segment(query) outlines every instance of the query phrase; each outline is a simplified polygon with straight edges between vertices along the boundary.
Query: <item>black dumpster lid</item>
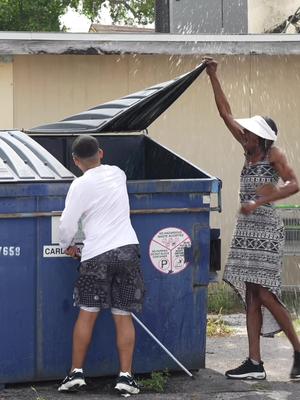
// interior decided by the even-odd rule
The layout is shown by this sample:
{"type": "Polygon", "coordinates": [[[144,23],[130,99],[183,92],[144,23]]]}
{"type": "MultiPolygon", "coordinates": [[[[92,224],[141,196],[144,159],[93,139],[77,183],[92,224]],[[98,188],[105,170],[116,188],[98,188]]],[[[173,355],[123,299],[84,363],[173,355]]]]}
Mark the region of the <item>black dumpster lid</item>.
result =
{"type": "Polygon", "coordinates": [[[37,181],[60,180],[72,180],[75,176],[68,170],[45,149],[35,141],[24,133],[20,131],[0,131],[0,182],[21,181],[37,181]]]}
{"type": "Polygon", "coordinates": [[[60,122],[39,126],[26,131],[30,133],[65,134],[82,133],[131,132],[141,131],[145,129],[156,119],[186,90],[205,68],[203,63],[192,71],[181,76],[173,80],[156,85],[139,92],[125,96],[120,99],[108,102],[97,106],[89,110],[64,119],[60,122]]]}

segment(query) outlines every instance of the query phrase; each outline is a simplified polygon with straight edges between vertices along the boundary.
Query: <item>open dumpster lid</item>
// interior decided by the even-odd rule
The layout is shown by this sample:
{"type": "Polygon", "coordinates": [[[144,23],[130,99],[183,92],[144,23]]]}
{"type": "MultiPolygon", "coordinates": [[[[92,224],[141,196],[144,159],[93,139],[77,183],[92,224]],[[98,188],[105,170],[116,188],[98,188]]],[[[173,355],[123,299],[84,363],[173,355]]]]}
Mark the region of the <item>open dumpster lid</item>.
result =
{"type": "Polygon", "coordinates": [[[83,112],[64,119],[58,122],[39,126],[25,131],[33,134],[36,133],[56,134],[91,133],[126,132],[141,131],[145,129],[167,109],[193,82],[205,68],[205,64],[202,63],[192,71],[181,76],[173,80],[156,85],[139,92],[125,96],[120,99],[108,102],[83,112]]]}
{"type": "Polygon", "coordinates": [[[27,181],[72,180],[75,176],[57,160],[45,149],[35,141],[24,133],[20,131],[0,131],[0,182],[21,181],[27,181]]]}

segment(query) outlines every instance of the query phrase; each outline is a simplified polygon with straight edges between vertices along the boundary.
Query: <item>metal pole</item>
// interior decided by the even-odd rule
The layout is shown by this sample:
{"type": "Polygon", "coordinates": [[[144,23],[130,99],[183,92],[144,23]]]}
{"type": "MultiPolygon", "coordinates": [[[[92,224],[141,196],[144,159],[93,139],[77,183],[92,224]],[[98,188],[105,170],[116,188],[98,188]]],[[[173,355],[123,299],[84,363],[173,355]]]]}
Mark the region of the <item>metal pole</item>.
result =
{"type": "Polygon", "coordinates": [[[154,339],[157,344],[174,360],[187,375],[193,379],[194,379],[194,377],[191,373],[191,372],[187,370],[187,369],[184,365],[180,363],[178,359],[164,346],[158,339],[142,322],[142,321],[137,318],[135,314],[131,313],[132,316],[135,321],[149,334],[152,339],[154,339]]]}

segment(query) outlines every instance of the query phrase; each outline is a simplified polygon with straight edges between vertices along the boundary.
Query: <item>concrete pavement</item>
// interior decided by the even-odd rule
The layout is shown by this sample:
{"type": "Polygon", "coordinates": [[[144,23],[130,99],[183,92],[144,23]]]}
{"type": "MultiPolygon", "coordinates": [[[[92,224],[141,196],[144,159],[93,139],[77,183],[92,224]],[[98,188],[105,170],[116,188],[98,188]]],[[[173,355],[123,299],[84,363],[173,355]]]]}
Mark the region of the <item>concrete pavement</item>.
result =
{"type": "MultiPolygon", "coordinates": [[[[235,381],[226,379],[223,374],[226,369],[236,367],[247,355],[247,338],[243,332],[238,335],[222,338],[207,338],[207,368],[196,373],[193,381],[184,374],[176,373],[171,375],[164,393],[149,393],[145,392],[135,397],[136,399],[149,400],[229,400],[300,400],[300,382],[290,382],[288,378],[292,362],[292,350],[290,344],[284,336],[280,336],[273,339],[262,338],[263,357],[268,377],[266,381],[254,382],[235,381]]],[[[73,399],[78,400],[109,400],[119,397],[110,391],[115,379],[91,379],[89,391],[73,394],[61,394],[57,392],[57,382],[19,385],[10,386],[0,392],[0,400],[52,400],[56,399],[67,400],[73,399]],[[31,385],[36,389],[37,393],[32,390],[31,385]]]]}

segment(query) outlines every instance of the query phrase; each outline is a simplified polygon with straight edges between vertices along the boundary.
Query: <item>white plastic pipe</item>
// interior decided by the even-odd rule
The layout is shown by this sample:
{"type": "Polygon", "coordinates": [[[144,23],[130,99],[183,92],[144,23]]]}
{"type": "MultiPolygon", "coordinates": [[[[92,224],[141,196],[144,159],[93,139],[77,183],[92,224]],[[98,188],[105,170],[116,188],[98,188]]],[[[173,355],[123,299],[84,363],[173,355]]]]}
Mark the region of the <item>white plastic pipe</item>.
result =
{"type": "Polygon", "coordinates": [[[135,314],[131,313],[131,314],[133,318],[149,335],[170,357],[177,363],[180,367],[189,377],[194,378],[194,377],[188,369],[168,350],[148,328],[144,325],[142,321],[138,319],[138,318],[135,314]]]}

